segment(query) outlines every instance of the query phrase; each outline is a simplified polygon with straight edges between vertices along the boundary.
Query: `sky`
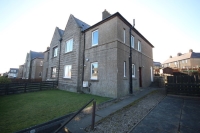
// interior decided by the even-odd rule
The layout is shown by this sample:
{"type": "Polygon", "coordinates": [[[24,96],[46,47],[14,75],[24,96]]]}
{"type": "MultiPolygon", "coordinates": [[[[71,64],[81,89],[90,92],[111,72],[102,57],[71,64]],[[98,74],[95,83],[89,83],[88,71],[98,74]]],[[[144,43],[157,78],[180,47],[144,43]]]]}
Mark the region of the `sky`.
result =
{"type": "Polygon", "coordinates": [[[135,28],[149,41],[154,45],[153,56],[154,61],[163,62],[168,59],[170,55],[175,56],[179,53],[188,53],[190,48],[195,52],[200,52],[200,0],[122,0],[103,0],[99,1],[89,0],[45,0],[0,0],[0,74],[9,71],[9,68],[17,68],[25,62],[26,55],[30,50],[40,52],[44,52],[50,44],[56,26],[64,30],[70,15],[71,14],[90,25],[93,25],[102,20],[102,13],[105,9],[112,14],[118,12],[132,24],[134,18],[135,20],[135,28]]]}

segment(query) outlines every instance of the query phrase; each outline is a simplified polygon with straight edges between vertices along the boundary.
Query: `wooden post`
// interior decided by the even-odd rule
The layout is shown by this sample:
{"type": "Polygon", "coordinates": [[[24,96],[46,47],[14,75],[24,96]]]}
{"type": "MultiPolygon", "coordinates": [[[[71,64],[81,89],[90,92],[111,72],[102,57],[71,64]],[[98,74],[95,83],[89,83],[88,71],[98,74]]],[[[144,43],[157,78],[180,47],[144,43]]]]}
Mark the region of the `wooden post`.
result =
{"type": "Polygon", "coordinates": [[[91,130],[94,130],[95,120],[95,113],[96,105],[96,101],[93,101],[93,108],[92,117],[92,121],[91,130]]]}

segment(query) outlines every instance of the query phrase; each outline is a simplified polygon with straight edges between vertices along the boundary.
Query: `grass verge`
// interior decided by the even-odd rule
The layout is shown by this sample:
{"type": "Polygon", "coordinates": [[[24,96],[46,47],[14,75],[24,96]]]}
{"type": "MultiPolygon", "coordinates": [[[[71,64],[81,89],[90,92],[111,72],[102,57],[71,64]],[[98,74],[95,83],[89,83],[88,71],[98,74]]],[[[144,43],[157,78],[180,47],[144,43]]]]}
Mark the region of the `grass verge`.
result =
{"type": "Polygon", "coordinates": [[[96,100],[97,104],[104,102],[110,99],[111,98],[97,96],[88,94],[82,94],[70,92],[59,90],[47,90],[45,91],[41,91],[28,93],[18,94],[12,95],[0,96],[0,129],[1,133],[13,132],[24,129],[25,128],[46,122],[53,119],[60,117],[78,110],[90,100],[93,98],[96,100]]]}

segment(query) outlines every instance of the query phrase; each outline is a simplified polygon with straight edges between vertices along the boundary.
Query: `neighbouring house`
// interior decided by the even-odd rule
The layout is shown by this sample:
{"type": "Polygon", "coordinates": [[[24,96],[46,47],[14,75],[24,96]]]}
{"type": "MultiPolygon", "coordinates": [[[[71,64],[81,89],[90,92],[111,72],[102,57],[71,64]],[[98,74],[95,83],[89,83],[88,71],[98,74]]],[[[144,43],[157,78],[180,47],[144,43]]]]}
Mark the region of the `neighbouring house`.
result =
{"type": "Polygon", "coordinates": [[[3,73],[0,73],[0,77],[3,76],[3,73]]]}
{"type": "Polygon", "coordinates": [[[30,70],[32,63],[32,61],[36,58],[44,58],[44,56],[43,52],[39,52],[29,51],[31,52],[27,53],[26,59],[24,64],[23,73],[23,77],[21,78],[26,79],[31,79],[31,68],[30,70]]]}
{"type": "Polygon", "coordinates": [[[159,76],[161,74],[160,71],[162,67],[162,66],[160,62],[153,62],[154,75],[157,76],[159,76]]]}
{"type": "Polygon", "coordinates": [[[185,54],[180,53],[176,54],[178,55],[174,57],[170,56],[171,57],[162,63],[162,67],[164,68],[168,67],[174,69],[174,71],[177,71],[186,73],[190,74],[191,73],[200,71],[200,53],[193,52],[193,51],[191,48],[188,53],[183,53],[185,54]]]}
{"type": "Polygon", "coordinates": [[[44,62],[43,73],[44,71],[43,77],[43,81],[46,80],[58,80],[59,71],[57,70],[59,70],[60,60],[60,54],[59,54],[61,49],[60,48],[61,43],[60,43],[62,40],[62,36],[64,32],[64,31],[60,29],[57,27],[56,27],[50,44],[50,48],[48,47],[46,51],[44,53],[44,62]]]}
{"type": "Polygon", "coordinates": [[[43,67],[42,81],[46,81],[49,80],[48,77],[48,71],[49,67],[48,69],[49,65],[49,55],[50,47],[47,47],[47,49],[44,53],[43,67]]]}
{"type": "Polygon", "coordinates": [[[105,10],[102,14],[102,20],[99,22],[91,26],[71,15],[69,18],[63,34],[60,35],[59,28],[56,28],[50,47],[50,49],[44,52],[45,56],[44,63],[46,60],[49,67],[43,68],[43,71],[48,72],[46,77],[43,77],[43,81],[47,79],[51,80],[55,79],[58,80],[58,85],[59,89],[76,92],[80,91],[97,95],[116,98],[132,93],[140,88],[149,86],[153,80],[153,55],[152,48],[154,47],[139,31],[135,29],[134,25],[130,24],[120,13],[111,14],[105,10]],[[49,54],[49,62],[48,60],[48,56],[49,54]],[[54,42],[52,41],[56,38],[54,42]]]}
{"type": "Polygon", "coordinates": [[[30,72],[31,70],[30,78],[33,79],[42,79],[43,64],[43,62],[44,58],[34,58],[32,61],[31,67],[30,70],[31,68],[30,72]]]}
{"type": "Polygon", "coordinates": [[[17,78],[21,78],[20,79],[23,77],[23,73],[24,65],[20,65],[19,68],[18,74],[17,78]]]}
{"type": "Polygon", "coordinates": [[[10,69],[8,73],[8,78],[16,78],[18,74],[18,70],[20,69],[17,68],[10,68],[10,69]]]}

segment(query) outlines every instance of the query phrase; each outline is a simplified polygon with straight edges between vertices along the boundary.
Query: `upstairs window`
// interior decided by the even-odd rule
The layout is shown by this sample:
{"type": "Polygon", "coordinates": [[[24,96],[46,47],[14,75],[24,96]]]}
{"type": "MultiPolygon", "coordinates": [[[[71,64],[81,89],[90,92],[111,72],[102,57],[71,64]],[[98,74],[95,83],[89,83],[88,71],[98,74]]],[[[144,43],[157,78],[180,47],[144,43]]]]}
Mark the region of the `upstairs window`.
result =
{"type": "Polygon", "coordinates": [[[131,47],[134,48],[134,36],[131,35],[131,47]]]}
{"type": "Polygon", "coordinates": [[[132,64],[132,77],[135,77],[135,66],[136,65],[132,64]]]}
{"type": "Polygon", "coordinates": [[[64,70],[64,74],[63,78],[71,78],[71,71],[72,65],[65,65],[64,70]]]}
{"type": "Polygon", "coordinates": [[[65,53],[69,52],[73,50],[73,39],[71,39],[67,41],[65,47],[65,53]]]}
{"type": "Polygon", "coordinates": [[[40,61],[40,66],[43,66],[43,61],[40,61]]]}
{"type": "Polygon", "coordinates": [[[141,43],[142,42],[138,41],[138,51],[142,52],[141,51],[141,43]]]}
{"type": "Polygon", "coordinates": [[[91,79],[96,80],[98,79],[98,62],[95,62],[91,63],[91,79]]]}
{"type": "Polygon", "coordinates": [[[57,57],[58,53],[58,47],[54,47],[56,48],[53,48],[53,57],[57,57]]]}
{"type": "Polygon", "coordinates": [[[92,46],[98,45],[98,30],[96,30],[92,32],[92,46]]]}
{"type": "Polygon", "coordinates": [[[126,31],[127,30],[123,29],[123,42],[126,43],[125,39],[126,41],[126,31]]]}

